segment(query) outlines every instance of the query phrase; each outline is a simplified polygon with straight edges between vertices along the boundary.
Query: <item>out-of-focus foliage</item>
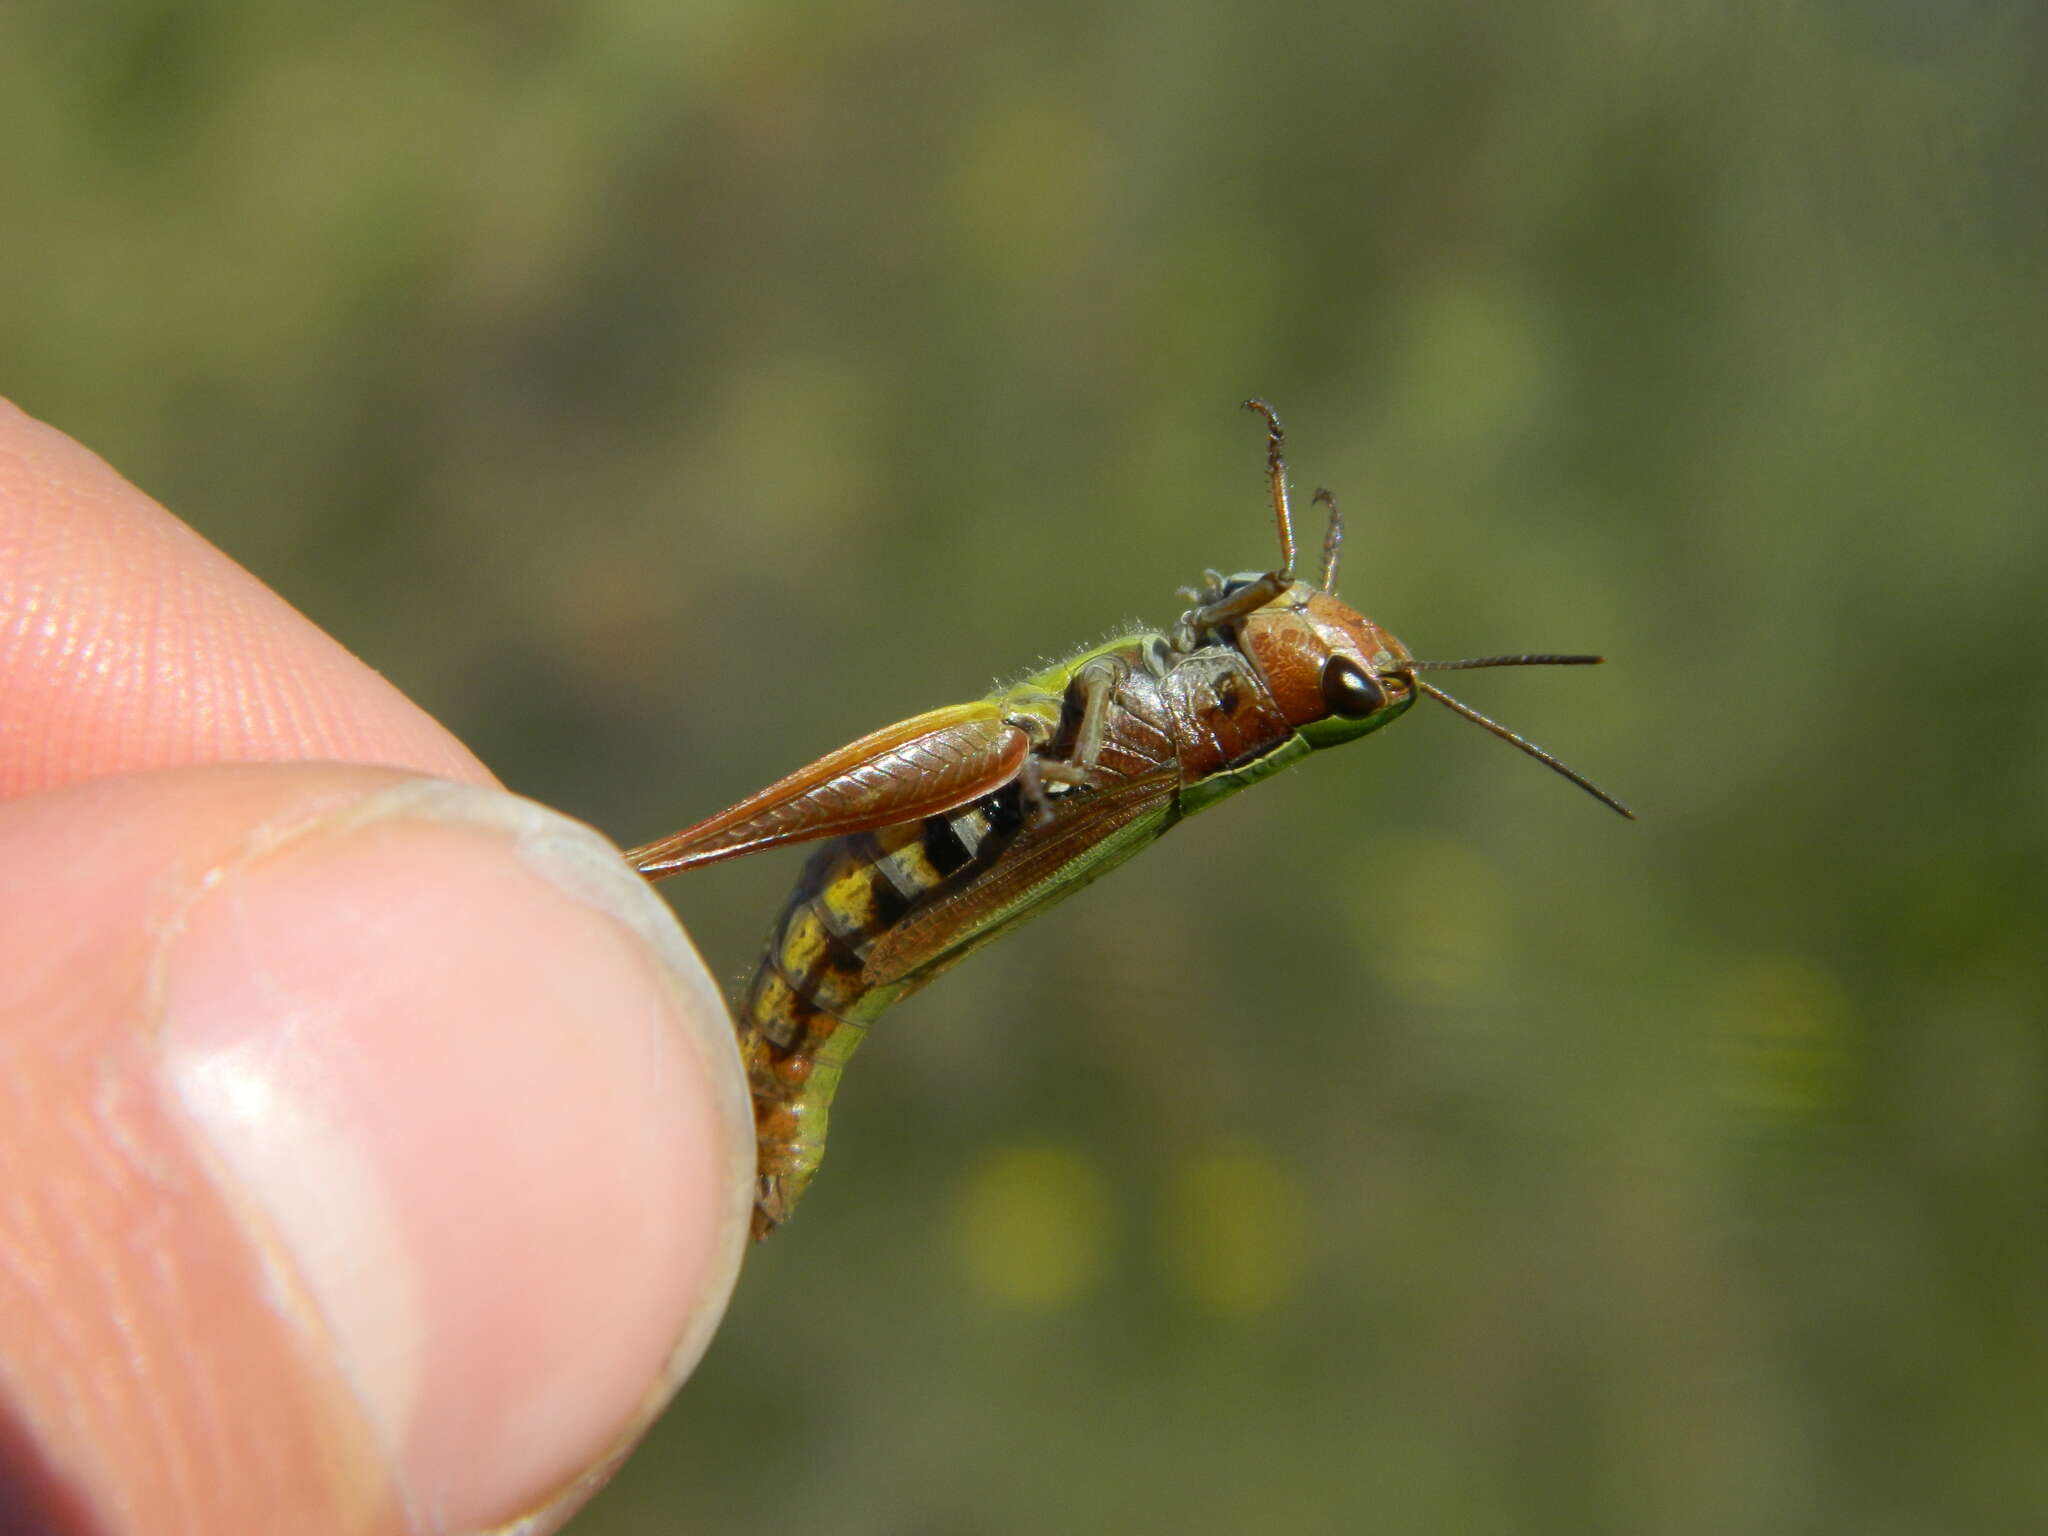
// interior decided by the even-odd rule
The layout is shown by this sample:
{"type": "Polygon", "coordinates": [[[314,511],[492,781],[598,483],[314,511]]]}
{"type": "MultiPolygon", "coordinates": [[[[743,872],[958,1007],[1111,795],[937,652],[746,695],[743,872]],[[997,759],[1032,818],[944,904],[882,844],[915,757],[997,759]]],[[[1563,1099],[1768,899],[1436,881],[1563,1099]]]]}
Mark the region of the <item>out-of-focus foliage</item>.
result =
{"type": "MultiPolygon", "coordinates": [[[[1059,1531],[1739,1532],[2030,1529],[2048,1522],[2048,687],[2048,21],[2022,3],[1518,3],[730,6],[595,0],[573,6],[29,0],[0,12],[0,388],[99,449],[453,724],[514,784],[633,840],[658,834],[881,722],[952,700],[1131,618],[1170,621],[1181,582],[1272,558],[1249,392],[1280,405],[1302,489],[1333,486],[1352,520],[1344,592],[1424,654],[1598,648],[1604,671],[1476,675],[1461,689],[1637,804],[1633,828],[1438,710],[1239,798],[890,1016],[847,1080],[832,1155],[798,1222],[752,1259],[724,1334],[662,1427],[579,1528],[595,1533],[802,1529],[897,1536],[1059,1531]]],[[[690,878],[674,894],[716,967],[740,975],[795,863],[772,857],[690,878]]]]}

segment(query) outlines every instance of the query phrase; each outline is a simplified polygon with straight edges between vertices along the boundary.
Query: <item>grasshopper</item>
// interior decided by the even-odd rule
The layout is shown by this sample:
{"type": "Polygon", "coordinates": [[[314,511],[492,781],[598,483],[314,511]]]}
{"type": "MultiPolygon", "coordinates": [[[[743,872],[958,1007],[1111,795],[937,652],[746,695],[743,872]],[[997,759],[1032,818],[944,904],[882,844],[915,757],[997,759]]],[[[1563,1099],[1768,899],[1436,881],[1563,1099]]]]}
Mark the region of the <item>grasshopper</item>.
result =
{"type": "Polygon", "coordinates": [[[1328,491],[1313,497],[1330,512],[1318,581],[1299,579],[1281,421],[1268,403],[1244,402],[1265,421],[1267,479],[1280,542],[1280,568],[1225,577],[1211,570],[1172,630],[1116,636],[987,695],[900,721],[850,743],[713,816],[626,855],[649,880],[790,843],[820,840],[773,930],[736,1022],[758,1126],[755,1238],[787,1220],[822,1157],[830,1105],[846,1062],[880,1014],[973,951],[1120,865],[1182,821],[1312,753],[1380,730],[1426,695],[1542,762],[1626,818],[1627,807],[1549,753],[1447,694],[1420,674],[1472,668],[1599,663],[1595,655],[1519,654],[1446,661],[1416,659],[1399,640],[1334,596],[1344,524],[1328,491]]]}

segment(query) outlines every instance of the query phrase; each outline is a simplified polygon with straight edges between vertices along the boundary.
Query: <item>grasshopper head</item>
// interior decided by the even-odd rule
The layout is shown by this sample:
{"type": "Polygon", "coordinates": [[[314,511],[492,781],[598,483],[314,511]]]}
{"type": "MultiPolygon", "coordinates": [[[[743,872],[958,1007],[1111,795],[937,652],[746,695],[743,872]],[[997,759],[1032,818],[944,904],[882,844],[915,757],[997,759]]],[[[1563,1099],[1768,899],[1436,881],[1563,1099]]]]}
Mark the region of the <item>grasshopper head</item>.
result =
{"type": "Polygon", "coordinates": [[[1359,737],[1393,720],[1413,704],[1417,695],[1407,650],[1399,640],[1335,597],[1305,581],[1295,581],[1267,604],[1244,616],[1237,626],[1237,646],[1258,671],[1285,717],[1313,747],[1329,746],[1359,737]]]}
{"type": "Polygon", "coordinates": [[[1272,406],[1255,398],[1243,404],[1266,422],[1269,490],[1280,541],[1280,570],[1225,579],[1213,574],[1175,633],[1189,644],[1210,637],[1235,645],[1258,671],[1287,720],[1313,748],[1334,745],[1371,732],[1405,712],[1425,692],[1455,712],[1538,760],[1626,818],[1634,815],[1625,805],[1547,752],[1416,675],[1421,671],[1508,666],[1593,664],[1602,659],[1592,655],[1528,654],[1435,661],[1415,659],[1398,640],[1334,596],[1344,524],[1333,496],[1320,490],[1313,499],[1330,510],[1319,585],[1294,579],[1296,545],[1283,452],[1283,429],[1272,406]]]}
{"type": "Polygon", "coordinates": [[[1280,709],[1312,748],[1331,746],[1367,734],[1403,714],[1422,692],[1551,768],[1624,817],[1634,814],[1620,801],[1541,748],[1416,675],[1424,670],[1461,670],[1507,666],[1594,664],[1602,658],[1579,654],[1525,654],[1450,660],[1415,659],[1400,641],[1326,591],[1297,580],[1236,621],[1235,643],[1258,671],[1280,709]]]}

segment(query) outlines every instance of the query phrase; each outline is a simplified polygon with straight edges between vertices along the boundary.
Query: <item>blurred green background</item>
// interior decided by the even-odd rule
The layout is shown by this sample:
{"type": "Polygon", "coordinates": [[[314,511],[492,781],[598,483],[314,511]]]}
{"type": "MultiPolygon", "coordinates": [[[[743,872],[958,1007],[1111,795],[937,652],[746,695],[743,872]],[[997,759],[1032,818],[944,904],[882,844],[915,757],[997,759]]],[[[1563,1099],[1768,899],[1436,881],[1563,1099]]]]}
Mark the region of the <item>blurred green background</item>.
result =
{"type": "MultiPolygon", "coordinates": [[[[1287,418],[1298,489],[1335,488],[1351,517],[1344,594],[1426,655],[1597,648],[1605,670],[1478,674],[1459,689],[1637,805],[1636,827],[1438,710],[1238,798],[889,1016],[847,1080],[832,1154],[797,1223],[751,1259],[725,1330],[676,1406],[578,1530],[887,1532],[2007,1532],[2048,1526],[2048,862],[2048,410],[2048,11],[1990,0],[1088,6],[271,3],[19,0],[0,16],[0,389],[95,447],[454,726],[514,785],[635,842],[667,831],[880,723],[963,697],[1127,621],[1170,622],[1182,582],[1270,561],[1254,391],[1287,418]]],[[[739,979],[799,861],[780,855],[704,872],[671,888],[715,970],[739,979]]]]}

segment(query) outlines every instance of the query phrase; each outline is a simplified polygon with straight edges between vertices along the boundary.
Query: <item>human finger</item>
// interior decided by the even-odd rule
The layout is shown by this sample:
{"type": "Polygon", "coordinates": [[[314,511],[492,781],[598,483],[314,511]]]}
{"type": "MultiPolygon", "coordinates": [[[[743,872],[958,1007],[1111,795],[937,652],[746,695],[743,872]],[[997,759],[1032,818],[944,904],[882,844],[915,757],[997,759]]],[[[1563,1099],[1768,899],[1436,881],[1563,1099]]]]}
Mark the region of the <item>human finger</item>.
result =
{"type": "Polygon", "coordinates": [[[105,779],[0,804],[0,1138],[0,1496],[62,1531],[368,1531],[548,1529],[595,1486],[689,1369],[723,1306],[744,1243],[752,1126],[724,1008],[667,911],[596,834],[511,796],[368,769],[304,765],[207,768],[105,779]]]}
{"type": "Polygon", "coordinates": [[[263,584],[73,440],[0,399],[0,798],[115,773],[208,762],[330,760],[387,764],[466,783],[494,783],[487,769],[438,723],[263,584]]]}

